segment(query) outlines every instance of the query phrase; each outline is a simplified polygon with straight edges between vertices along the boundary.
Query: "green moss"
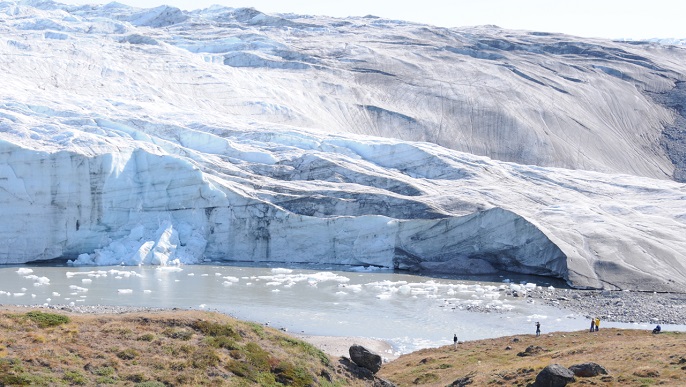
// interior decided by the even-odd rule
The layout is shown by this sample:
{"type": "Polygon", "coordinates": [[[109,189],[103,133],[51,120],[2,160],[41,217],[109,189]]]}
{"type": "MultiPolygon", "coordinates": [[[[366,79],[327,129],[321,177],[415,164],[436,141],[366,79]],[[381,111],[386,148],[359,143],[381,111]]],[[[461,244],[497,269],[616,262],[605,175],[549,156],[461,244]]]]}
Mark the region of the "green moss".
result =
{"type": "Polygon", "coordinates": [[[144,382],[135,384],[136,387],[165,387],[165,384],[161,382],[155,381],[146,381],[144,382]]]}
{"type": "Polygon", "coordinates": [[[413,383],[419,385],[431,383],[438,381],[439,379],[438,375],[431,373],[425,373],[427,374],[422,374],[422,375],[415,379],[413,383]]]}
{"type": "Polygon", "coordinates": [[[328,356],[323,352],[312,345],[304,341],[293,338],[287,337],[283,337],[281,341],[281,345],[285,347],[290,347],[294,348],[298,351],[304,353],[313,357],[319,360],[323,365],[330,366],[330,360],[328,356]]]}
{"type": "Polygon", "coordinates": [[[132,360],[139,356],[139,352],[134,349],[129,348],[117,352],[116,355],[119,358],[123,360],[132,360]]]}
{"type": "Polygon", "coordinates": [[[239,349],[240,345],[236,341],[231,338],[224,336],[217,337],[206,337],[204,341],[209,346],[216,348],[221,348],[231,350],[239,349]]]}
{"type": "Polygon", "coordinates": [[[250,322],[245,323],[247,324],[258,337],[262,339],[266,339],[267,335],[265,330],[263,326],[256,323],[250,322]]]}
{"type": "Polygon", "coordinates": [[[147,333],[142,335],[137,338],[138,341],[144,341],[151,342],[155,339],[155,335],[151,333],[147,333]]]}
{"type": "Polygon", "coordinates": [[[256,368],[261,371],[270,371],[270,354],[259,346],[259,345],[253,342],[248,342],[243,349],[244,354],[246,358],[247,362],[256,368]]]}
{"type": "Polygon", "coordinates": [[[302,387],[314,385],[314,379],[305,368],[295,366],[291,363],[282,360],[274,369],[274,373],[278,382],[288,386],[302,387]]]}
{"type": "Polygon", "coordinates": [[[92,373],[99,376],[112,376],[115,374],[115,370],[113,367],[109,366],[102,366],[104,367],[100,367],[93,369],[92,373]]]}
{"type": "Polygon", "coordinates": [[[68,370],[64,372],[63,380],[66,382],[73,385],[85,385],[89,382],[85,375],[78,371],[72,370],[68,370]]]}
{"type": "Polygon", "coordinates": [[[162,333],[166,336],[173,339],[177,339],[187,341],[191,339],[193,334],[193,332],[185,329],[180,329],[166,328],[162,333]]]}
{"type": "Polygon", "coordinates": [[[40,327],[42,328],[58,326],[64,324],[69,323],[70,321],[69,317],[62,315],[49,313],[45,313],[40,311],[33,311],[26,313],[26,317],[30,320],[34,322],[40,327]]]}
{"type": "Polygon", "coordinates": [[[191,363],[194,368],[201,369],[206,369],[218,365],[220,361],[219,355],[211,348],[201,348],[194,352],[191,357],[191,363]]]}
{"type": "Polygon", "coordinates": [[[103,384],[115,384],[119,381],[117,379],[110,376],[101,376],[96,378],[96,383],[100,385],[103,384]]]}
{"type": "Polygon", "coordinates": [[[237,340],[241,337],[232,326],[228,324],[223,324],[202,320],[198,320],[193,323],[192,326],[194,329],[208,336],[215,337],[222,337],[220,336],[229,337],[237,340]]]}

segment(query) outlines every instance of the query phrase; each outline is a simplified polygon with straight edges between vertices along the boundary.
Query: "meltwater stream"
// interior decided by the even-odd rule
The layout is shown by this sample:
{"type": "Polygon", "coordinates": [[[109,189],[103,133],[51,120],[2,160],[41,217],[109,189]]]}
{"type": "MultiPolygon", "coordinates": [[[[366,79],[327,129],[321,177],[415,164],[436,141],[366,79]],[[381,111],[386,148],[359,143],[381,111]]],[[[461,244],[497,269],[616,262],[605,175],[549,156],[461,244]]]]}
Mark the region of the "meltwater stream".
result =
{"type": "MultiPolygon", "coordinates": [[[[454,333],[463,341],[517,334],[535,333],[535,321],[541,321],[542,332],[582,330],[588,325],[585,317],[545,305],[535,300],[509,296],[505,290],[511,287],[551,286],[545,283],[523,285],[506,283],[434,278],[383,271],[344,271],[339,268],[299,268],[210,265],[190,265],[181,267],[127,266],[98,267],[32,266],[5,266],[0,268],[0,304],[35,305],[105,305],[203,309],[219,311],[238,318],[281,328],[293,333],[333,336],[354,336],[380,339],[389,342],[399,355],[420,349],[450,344],[454,333]],[[487,312],[475,312],[475,308],[491,310],[487,312]]],[[[626,326],[630,324],[604,323],[604,326],[626,326]]]]}

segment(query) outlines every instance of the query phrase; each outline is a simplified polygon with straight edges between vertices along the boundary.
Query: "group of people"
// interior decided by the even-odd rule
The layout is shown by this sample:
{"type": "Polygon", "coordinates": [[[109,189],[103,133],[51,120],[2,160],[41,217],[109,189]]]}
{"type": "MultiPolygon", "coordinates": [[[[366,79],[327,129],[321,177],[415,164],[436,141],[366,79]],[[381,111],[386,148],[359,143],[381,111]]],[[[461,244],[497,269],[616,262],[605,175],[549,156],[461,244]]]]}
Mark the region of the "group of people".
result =
{"type": "MultiPolygon", "coordinates": [[[[590,333],[591,332],[597,332],[599,329],[600,322],[600,318],[596,317],[591,319],[590,333]]],[[[536,336],[540,336],[541,331],[540,326],[541,328],[540,322],[537,321],[535,324],[536,330],[536,336]]],[[[660,333],[661,329],[660,325],[658,325],[654,328],[652,333],[656,334],[660,333]]],[[[453,343],[454,343],[454,347],[456,350],[458,342],[458,339],[456,334],[454,334],[453,343]]]]}

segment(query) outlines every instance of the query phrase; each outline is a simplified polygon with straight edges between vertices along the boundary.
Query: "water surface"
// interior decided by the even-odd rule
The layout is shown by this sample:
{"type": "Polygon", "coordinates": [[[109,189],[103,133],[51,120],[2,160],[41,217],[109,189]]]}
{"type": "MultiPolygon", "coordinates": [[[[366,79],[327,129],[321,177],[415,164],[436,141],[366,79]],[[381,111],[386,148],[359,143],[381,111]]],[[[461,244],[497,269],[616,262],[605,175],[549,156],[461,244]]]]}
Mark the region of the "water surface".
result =
{"type": "MultiPolygon", "coordinates": [[[[450,344],[454,333],[463,341],[517,334],[534,334],[536,321],[540,321],[543,333],[555,331],[572,331],[586,328],[587,322],[584,317],[528,299],[509,296],[506,290],[512,286],[552,286],[546,282],[515,285],[501,281],[487,281],[428,277],[383,271],[352,271],[339,268],[230,266],[226,265],[195,265],[176,267],[159,267],[149,266],[127,267],[9,266],[0,267],[0,303],[24,305],[102,305],[188,308],[214,310],[245,320],[257,322],[296,333],[333,336],[360,336],[388,341],[398,353],[407,353],[418,349],[450,344]]],[[[603,326],[635,327],[648,330],[647,325],[603,323],[603,326]]]]}

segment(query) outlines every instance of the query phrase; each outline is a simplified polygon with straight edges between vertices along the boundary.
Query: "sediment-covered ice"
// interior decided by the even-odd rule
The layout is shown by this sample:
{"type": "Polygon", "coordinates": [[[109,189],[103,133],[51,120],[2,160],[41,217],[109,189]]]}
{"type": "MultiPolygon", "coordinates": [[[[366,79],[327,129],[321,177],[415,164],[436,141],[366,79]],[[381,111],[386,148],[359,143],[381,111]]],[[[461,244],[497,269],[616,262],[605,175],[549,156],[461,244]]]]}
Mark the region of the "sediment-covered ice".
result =
{"type": "MultiPolygon", "coordinates": [[[[238,262],[344,264],[363,270],[394,269],[434,273],[495,275],[504,271],[562,278],[575,287],[680,291],[686,286],[686,213],[684,205],[686,170],[683,102],[686,54],[683,49],[655,44],[634,44],[486,27],[446,29],[380,19],[283,16],[262,15],[260,24],[241,19],[240,10],[215,8],[190,12],[170,8],[166,11],[107,6],[75,7],[48,2],[6,3],[0,3],[0,73],[0,214],[9,221],[0,223],[0,263],[20,263],[57,258],[68,259],[71,265],[157,265],[168,267],[218,260],[238,262]]],[[[431,295],[433,290],[413,288],[415,296],[431,295]]],[[[311,287],[330,280],[307,279],[311,287]]]]}

